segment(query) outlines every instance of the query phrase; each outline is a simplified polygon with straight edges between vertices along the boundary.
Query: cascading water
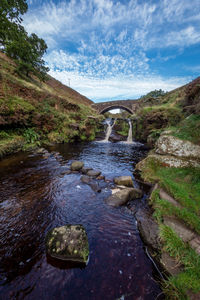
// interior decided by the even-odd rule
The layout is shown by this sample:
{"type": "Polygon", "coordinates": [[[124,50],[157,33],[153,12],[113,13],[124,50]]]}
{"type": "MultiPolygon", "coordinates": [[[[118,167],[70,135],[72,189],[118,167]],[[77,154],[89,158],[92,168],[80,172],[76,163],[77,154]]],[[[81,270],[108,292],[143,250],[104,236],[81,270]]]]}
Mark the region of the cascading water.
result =
{"type": "Polygon", "coordinates": [[[110,120],[111,119],[107,120],[106,121],[107,126],[108,124],[106,131],[106,135],[104,140],[101,141],[104,142],[108,142],[109,140],[109,138],[112,132],[112,129],[115,123],[115,119],[113,123],[112,124],[112,119],[110,120]]]}
{"type": "Polygon", "coordinates": [[[129,126],[129,131],[127,141],[127,143],[132,143],[133,142],[132,133],[132,124],[130,120],[128,120],[129,126]]]}

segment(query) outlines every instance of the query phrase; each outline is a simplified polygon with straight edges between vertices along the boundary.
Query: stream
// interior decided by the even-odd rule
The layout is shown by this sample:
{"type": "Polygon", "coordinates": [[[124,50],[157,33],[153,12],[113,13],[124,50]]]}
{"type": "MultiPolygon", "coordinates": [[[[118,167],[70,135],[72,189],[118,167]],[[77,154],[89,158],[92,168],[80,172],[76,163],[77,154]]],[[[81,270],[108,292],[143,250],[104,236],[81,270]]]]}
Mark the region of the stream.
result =
{"type": "MultiPolygon", "coordinates": [[[[133,204],[119,208],[112,208],[103,202],[111,193],[112,181],[115,176],[128,175],[133,176],[134,166],[145,154],[137,143],[104,143],[92,142],[80,144],[63,144],[50,147],[46,153],[19,153],[0,160],[0,295],[0,299],[45,299],[94,300],[120,299],[153,300],[158,298],[161,290],[155,276],[155,271],[151,261],[145,253],[144,246],[139,235],[135,218],[130,208],[133,204]],[[87,231],[90,251],[89,262],[85,268],[75,268],[69,265],[54,265],[46,258],[45,243],[45,235],[50,229],[67,224],[83,224],[87,231]],[[100,180],[101,193],[97,193],[88,185],[80,181],[81,173],[65,174],[73,159],[84,161],[86,166],[101,170],[107,181],[100,180]]],[[[138,201],[140,206],[146,206],[146,195],[138,201]]],[[[137,183],[133,177],[134,182],[137,188],[137,183]]]]}

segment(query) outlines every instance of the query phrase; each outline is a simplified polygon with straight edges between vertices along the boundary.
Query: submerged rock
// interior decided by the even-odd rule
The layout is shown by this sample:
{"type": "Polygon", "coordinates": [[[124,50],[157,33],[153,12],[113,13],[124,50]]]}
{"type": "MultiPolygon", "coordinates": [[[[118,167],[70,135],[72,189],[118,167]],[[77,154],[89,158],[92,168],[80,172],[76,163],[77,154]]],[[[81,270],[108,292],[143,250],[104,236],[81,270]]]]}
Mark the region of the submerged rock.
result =
{"type": "Polygon", "coordinates": [[[82,169],[84,165],[84,163],[80,161],[76,161],[72,162],[72,163],[70,167],[72,171],[78,171],[82,169]]]}
{"type": "Polygon", "coordinates": [[[134,185],[133,186],[133,181],[131,176],[122,176],[114,178],[114,180],[115,184],[129,187],[133,187],[134,185]]]}
{"type": "Polygon", "coordinates": [[[89,247],[87,235],[85,230],[82,225],[66,225],[64,226],[55,228],[48,232],[46,239],[46,248],[47,254],[54,258],[61,260],[71,261],[75,262],[86,263],[88,259],[89,251],[89,247]]]}
{"type": "Polygon", "coordinates": [[[124,189],[115,191],[117,190],[115,189],[113,194],[106,199],[105,202],[109,205],[114,207],[118,207],[125,204],[129,201],[142,197],[142,191],[138,189],[132,188],[126,188],[124,189]]]}
{"type": "Polygon", "coordinates": [[[88,184],[91,182],[91,178],[90,177],[86,175],[82,175],[80,179],[83,183],[88,184]]]}
{"type": "Polygon", "coordinates": [[[88,172],[89,171],[93,169],[89,167],[83,167],[81,171],[82,171],[82,173],[86,175],[88,172]]]}

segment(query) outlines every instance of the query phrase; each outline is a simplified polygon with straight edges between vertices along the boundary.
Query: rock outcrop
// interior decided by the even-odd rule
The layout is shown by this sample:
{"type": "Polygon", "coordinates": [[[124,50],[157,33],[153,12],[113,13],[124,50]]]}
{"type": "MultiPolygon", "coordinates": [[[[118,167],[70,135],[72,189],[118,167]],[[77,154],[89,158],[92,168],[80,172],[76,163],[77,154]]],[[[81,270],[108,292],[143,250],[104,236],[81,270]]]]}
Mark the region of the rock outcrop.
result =
{"type": "Polygon", "coordinates": [[[183,159],[183,158],[196,160],[200,161],[200,146],[194,144],[189,141],[182,140],[173,136],[167,135],[161,135],[156,144],[155,149],[156,154],[165,155],[170,155],[178,157],[183,159]]]}

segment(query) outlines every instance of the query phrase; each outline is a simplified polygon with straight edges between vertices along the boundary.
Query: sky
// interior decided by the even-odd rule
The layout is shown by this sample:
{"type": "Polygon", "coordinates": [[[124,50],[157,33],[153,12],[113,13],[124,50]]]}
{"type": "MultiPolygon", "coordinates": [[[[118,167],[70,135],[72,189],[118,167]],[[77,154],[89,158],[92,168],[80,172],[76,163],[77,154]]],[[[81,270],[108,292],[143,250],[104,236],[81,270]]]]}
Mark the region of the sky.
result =
{"type": "Polygon", "coordinates": [[[200,0],[194,0],[102,0],[28,0],[29,10],[23,17],[23,24],[29,33],[35,33],[46,41],[48,49],[44,57],[46,64],[50,69],[50,75],[96,102],[123,99],[136,99],[155,89],[172,90],[187,83],[200,75],[200,0]]]}

